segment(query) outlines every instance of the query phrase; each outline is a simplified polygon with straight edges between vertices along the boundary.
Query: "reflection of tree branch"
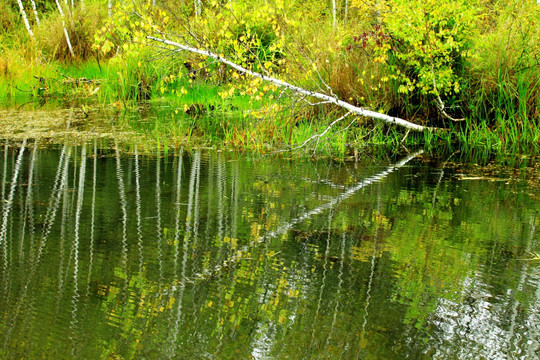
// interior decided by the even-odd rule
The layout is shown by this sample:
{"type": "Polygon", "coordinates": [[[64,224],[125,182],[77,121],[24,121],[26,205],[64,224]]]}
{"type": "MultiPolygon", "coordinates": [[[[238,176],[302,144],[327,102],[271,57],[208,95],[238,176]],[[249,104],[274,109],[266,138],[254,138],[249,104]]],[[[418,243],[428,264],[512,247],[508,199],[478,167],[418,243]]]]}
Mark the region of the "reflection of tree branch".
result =
{"type": "MultiPolygon", "coordinates": [[[[220,263],[210,270],[206,269],[192,276],[192,280],[204,280],[212,277],[221,271],[228,268],[241,259],[248,250],[252,250],[253,246],[258,243],[264,243],[283,234],[287,231],[291,229],[296,225],[314,216],[322,213],[327,210],[334,208],[338,204],[349,198],[358,191],[372,184],[380,181],[391,173],[407,164],[411,160],[423,153],[423,149],[413,154],[407,156],[400,161],[387,167],[387,169],[363,180],[348,188],[343,192],[324,204],[309,211],[304,212],[303,214],[283,224],[273,231],[267,233],[259,238],[252,241],[242,248],[238,250],[229,258],[220,263]]],[[[187,281],[192,281],[188,279],[187,281]]]]}

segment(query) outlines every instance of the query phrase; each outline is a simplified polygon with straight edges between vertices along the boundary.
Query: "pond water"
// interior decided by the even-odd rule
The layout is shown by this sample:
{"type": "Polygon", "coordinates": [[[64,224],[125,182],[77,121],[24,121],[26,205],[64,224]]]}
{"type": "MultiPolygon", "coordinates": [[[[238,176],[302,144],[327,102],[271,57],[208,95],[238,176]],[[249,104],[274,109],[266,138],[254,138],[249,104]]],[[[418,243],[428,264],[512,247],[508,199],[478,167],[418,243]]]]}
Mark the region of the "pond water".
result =
{"type": "Polygon", "coordinates": [[[327,161],[290,161],[272,158],[245,160],[224,153],[208,151],[149,156],[104,149],[91,142],[85,146],[60,146],[49,148],[3,146],[0,155],[2,210],[0,233],[0,358],[5,359],[507,359],[533,359],[540,355],[540,274],[539,245],[540,209],[537,191],[525,182],[494,174],[489,177],[469,176],[458,167],[415,152],[400,159],[338,163],[327,161]]]}

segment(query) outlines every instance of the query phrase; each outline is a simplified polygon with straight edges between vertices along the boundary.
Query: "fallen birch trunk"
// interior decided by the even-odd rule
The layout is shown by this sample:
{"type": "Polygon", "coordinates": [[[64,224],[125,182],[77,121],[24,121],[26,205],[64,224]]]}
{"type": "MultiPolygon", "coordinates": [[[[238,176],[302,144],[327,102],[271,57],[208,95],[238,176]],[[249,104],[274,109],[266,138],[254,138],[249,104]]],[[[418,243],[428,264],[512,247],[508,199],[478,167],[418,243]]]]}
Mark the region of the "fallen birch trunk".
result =
{"type": "Polygon", "coordinates": [[[271,83],[279,87],[284,88],[299,94],[312,97],[323,101],[327,103],[331,103],[343,108],[354,114],[381,120],[387,123],[401,126],[411,130],[423,132],[424,131],[432,131],[439,130],[438,128],[428,127],[412,123],[403,119],[355,106],[339,99],[337,97],[301,88],[279,79],[249,70],[212,52],[180,44],[166,39],[158,38],[151,36],[147,36],[146,38],[153,41],[159,42],[178,49],[177,51],[186,51],[198,54],[213,59],[230,67],[244,74],[259,78],[264,81],[271,83]]]}

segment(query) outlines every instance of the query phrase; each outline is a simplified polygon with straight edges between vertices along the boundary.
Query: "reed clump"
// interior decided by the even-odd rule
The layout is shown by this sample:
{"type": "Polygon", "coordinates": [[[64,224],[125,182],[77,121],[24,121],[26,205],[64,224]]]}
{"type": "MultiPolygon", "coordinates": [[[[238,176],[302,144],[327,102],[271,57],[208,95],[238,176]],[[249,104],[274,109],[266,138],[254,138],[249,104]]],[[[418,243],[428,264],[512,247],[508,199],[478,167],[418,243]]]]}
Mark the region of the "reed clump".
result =
{"type": "Polygon", "coordinates": [[[94,40],[94,35],[99,27],[103,24],[104,20],[107,16],[107,10],[100,3],[94,2],[86,2],[84,7],[78,6],[71,11],[66,12],[64,19],[60,16],[59,12],[50,12],[46,18],[42,20],[42,25],[37,28],[35,32],[37,40],[44,56],[48,59],[53,59],[63,62],[82,62],[95,58],[98,54],[93,50],[94,40]],[[66,27],[73,50],[73,54],[70,52],[64,32],[64,26],[66,27]]]}

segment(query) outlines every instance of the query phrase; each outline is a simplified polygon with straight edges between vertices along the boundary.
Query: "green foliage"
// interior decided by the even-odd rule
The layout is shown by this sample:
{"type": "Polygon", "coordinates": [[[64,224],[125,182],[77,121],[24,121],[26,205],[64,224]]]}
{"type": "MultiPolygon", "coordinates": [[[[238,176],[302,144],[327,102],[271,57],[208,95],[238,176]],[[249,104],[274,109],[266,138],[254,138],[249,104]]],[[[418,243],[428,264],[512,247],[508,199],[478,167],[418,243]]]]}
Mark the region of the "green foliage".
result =
{"type": "MultiPolygon", "coordinates": [[[[531,147],[539,140],[540,72],[537,67],[540,56],[540,8],[534,0],[487,0],[457,1],[351,0],[349,8],[339,7],[334,25],[331,3],[312,0],[306,2],[277,0],[268,2],[249,0],[204,2],[200,16],[194,12],[193,3],[164,0],[119,2],[108,18],[107,1],[86,0],[83,9],[67,7],[65,20],[76,56],[71,58],[63,33],[62,22],[54,3],[38,2],[41,26],[29,15],[36,37],[35,43],[29,40],[14,2],[0,4],[0,100],[34,97],[40,101],[52,97],[102,103],[127,108],[143,101],[165,99],[182,115],[194,107],[209,113],[228,113],[215,122],[193,128],[191,120],[181,126],[172,117],[170,126],[163,120],[158,128],[162,139],[170,129],[174,143],[184,143],[178,139],[184,133],[190,141],[194,136],[202,136],[202,143],[231,144],[235,147],[261,149],[300,143],[322,130],[338,116],[334,108],[322,106],[302,106],[279,93],[275,87],[249,78],[210,59],[150,43],[146,36],[168,37],[184,44],[213,51],[251,70],[275,76],[306,88],[333,94],[356,105],[427,124],[451,128],[450,132],[439,134],[408,135],[403,144],[429,146],[451,142],[460,146],[490,146],[500,150],[531,147]],[[62,75],[99,80],[99,86],[75,87],[62,75]],[[441,98],[447,112],[456,117],[468,117],[467,122],[457,125],[444,118],[437,106],[441,98]],[[35,76],[46,79],[47,89],[39,92],[35,76]]],[[[385,143],[399,148],[405,134],[403,130],[379,126],[373,120],[357,119],[352,123],[340,124],[318,143],[323,151],[347,155],[352,147],[385,143]]]]}
{"type": "Polygon", "coordinates": [[[353,5],[358,9],[358,16],[369,19],[360,27],[358,32],[348,39],[347,50],[354,53],[358,52],[366,54],[372,68],[377,69],[382,67],[383,71],[378,71],[378,89],[384,88],[384,102],[391,111],[402,116],[432,116],[441,97],[450,107],[459,102],[463,88],[467,86],[467,66],[473,38],[477,33],[475,21],[478,15],[478,8],[465,1],[442,1],[426,0],[416,1],[388,0],[386,1],[353,1],[353,5]]]}
{"type": "Polygon", "coordinates": [[[388,11],[383,12],[381,19],[384,31],[388,36],[378,48],[379,57],[374,60],[385,61],[390,67],[392,77],[400,83],[398,92],[405,94],[416,91],[423,95],[431,94],[436,95],[443,94],[447,95],[460,93],[462,84],[463,66],[475,32],[474,20],[477,14],[476,9],[471,7],[469,3],[464,1],[434,0],[408,1],[396,0],[388,3],[388,11]]]}

